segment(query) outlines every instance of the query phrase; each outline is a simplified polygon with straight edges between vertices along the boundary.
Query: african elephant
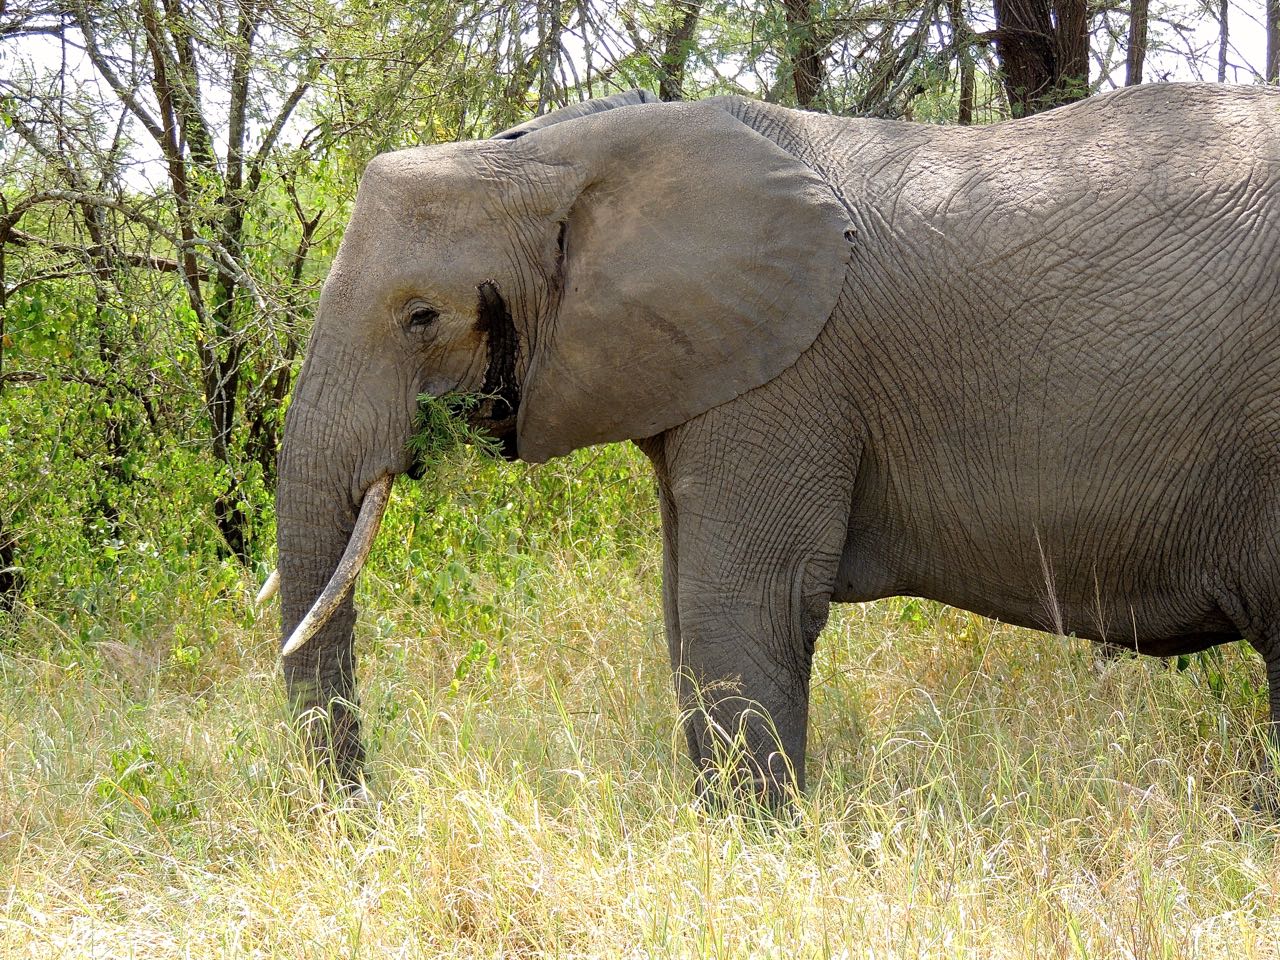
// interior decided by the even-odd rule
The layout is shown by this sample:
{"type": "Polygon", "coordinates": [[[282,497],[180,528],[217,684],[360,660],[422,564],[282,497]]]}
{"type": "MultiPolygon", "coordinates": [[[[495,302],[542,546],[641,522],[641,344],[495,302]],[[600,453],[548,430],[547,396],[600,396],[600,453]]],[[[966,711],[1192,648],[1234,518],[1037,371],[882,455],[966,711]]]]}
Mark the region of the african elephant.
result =
{"type": "Polygon", "coordinates": [[[705,772],[722,736],[737,732],[747,747],[735,782],[772,800],[803,784],[811,657],[830,605],[911,593],[1013,623],[1075,634],[1157,655],[1186,653],[1244,637],[1266,658],[1273,722],[1280,722],[1280,90],[1171,83],[1130,88],[1032,117],[979,128],[819,116],[728,95],[694,103],[659,103],[640,91],[586,103],[482,141],[410,149],[375,157],[362,177],[353,214],[327,280],[284,434],[277,504],[286,686],[294,704],[329,720],[312,728],[312,749],[350,785],[361,779],[350,590],[396,475],[414,469],[406,447],[419,394],[482,393],[474,418],[512,456],[536,463],[599,442],[635,440],[653,463],[664,535],[663,609],[679,703],[689,707],[688,750],[705,772]]]}

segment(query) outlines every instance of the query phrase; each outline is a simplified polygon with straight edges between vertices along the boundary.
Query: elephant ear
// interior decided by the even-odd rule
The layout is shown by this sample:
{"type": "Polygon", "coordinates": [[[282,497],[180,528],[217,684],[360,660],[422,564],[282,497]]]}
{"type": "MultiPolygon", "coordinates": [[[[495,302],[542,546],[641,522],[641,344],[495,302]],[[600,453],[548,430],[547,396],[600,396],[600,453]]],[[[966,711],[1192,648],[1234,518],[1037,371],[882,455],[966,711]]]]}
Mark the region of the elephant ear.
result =
{"type": "Polygon", "coordinates": [[[531,352],[517,427],[519,456],[534,463],[594,443],[648,437],[684,422],[776,377],[812,344],[836,305],[850,256],[848,213],[817,173],[722,109],[704,104],[652,104],[611,110],[541,129],[514,144],[541,170],[551,169],[570,195],[559,208],[562,219],[559,303],[530,335],[531,352]]]}

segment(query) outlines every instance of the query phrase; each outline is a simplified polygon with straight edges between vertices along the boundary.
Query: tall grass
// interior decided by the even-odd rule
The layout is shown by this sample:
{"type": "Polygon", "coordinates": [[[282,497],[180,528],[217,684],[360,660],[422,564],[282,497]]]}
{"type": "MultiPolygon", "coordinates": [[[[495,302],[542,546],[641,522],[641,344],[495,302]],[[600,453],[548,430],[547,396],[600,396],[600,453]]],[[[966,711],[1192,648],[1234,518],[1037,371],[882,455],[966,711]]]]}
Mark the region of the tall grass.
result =
{"type": "Polygon", "coordinates": [[[1085,643],[1018,630],[915,599],[836,608],[815,664],[809,790],[794,821],[765,820],[744,811],[709,817],[691,800],[659,620],[657,522],[643,463],[627,448],[610,448],[539,470],[464,461],[398,490],[377,552],[360,586],[363,701],[377,804],[354,812],[320,806],[289,736],[276,671],[277,612],[252,610],[253,580],[157,557],[121,558],[112,582],[83,585],[99,602],[87,610],[53,590],[29,594],[0,655],[0,955],[22,957],[992,957],[1280,957],[1280,829],[1250,809],[1264,708],[1260,666],[1245,648],[1178,666],[1140,658],[1100,662],[1085,643]]]}

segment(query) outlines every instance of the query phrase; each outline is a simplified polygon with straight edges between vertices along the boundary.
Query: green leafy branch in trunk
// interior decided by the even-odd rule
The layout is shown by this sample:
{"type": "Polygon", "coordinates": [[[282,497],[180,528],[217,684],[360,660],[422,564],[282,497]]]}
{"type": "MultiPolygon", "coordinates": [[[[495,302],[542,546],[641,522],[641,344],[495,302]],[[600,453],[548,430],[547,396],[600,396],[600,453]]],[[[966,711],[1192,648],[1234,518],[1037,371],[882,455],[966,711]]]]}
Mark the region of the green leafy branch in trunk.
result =
{"type": "Polygon", "coordinates": [[[473,424],[471,419],[485,398],[479,394],[449,394],[442,396],[423,394],[418,397],[418,410],[415,418],[414,431],[408,442],[408,448],[417,471],[442,463],[469,446],[485,457],[500,458],[500,446],[498,441],[473,424]]]}

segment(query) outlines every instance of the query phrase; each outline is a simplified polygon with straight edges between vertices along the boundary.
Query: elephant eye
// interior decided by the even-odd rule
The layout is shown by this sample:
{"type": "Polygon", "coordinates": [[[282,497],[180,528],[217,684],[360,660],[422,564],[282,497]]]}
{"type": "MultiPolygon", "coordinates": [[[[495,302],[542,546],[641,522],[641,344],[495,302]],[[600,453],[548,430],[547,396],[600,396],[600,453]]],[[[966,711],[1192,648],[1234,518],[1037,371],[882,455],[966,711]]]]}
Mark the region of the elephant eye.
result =
{"type": "Polygon", "coordinates": [[[414,306],[409,314],[408,325],[410,329],[419,330],[426,328],[437,320],[440,316],[439,311],[434,308],[420,304],[414,306]]]}

